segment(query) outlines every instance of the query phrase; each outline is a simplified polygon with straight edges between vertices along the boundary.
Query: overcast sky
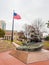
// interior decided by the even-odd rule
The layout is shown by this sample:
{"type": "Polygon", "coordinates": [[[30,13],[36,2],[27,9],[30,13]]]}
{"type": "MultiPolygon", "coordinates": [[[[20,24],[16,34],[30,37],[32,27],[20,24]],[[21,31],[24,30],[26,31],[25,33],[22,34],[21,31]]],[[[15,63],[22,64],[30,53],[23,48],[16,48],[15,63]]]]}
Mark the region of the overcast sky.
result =
{"type": "Polygon", "coordinates": [[[21,20],[14,20],[15,25],[14,23],[14,29],[19,31],[20,30],[22,29],[23,24],[27,23],[30,24],[36,19],[39,18],[46,22],[47,21],[49,20],[49,0],[0,0],[0,20],[5,20],[6,24],[6,29],[10,29],[11,31],[12,27],[12,20],[13,14],[13,10],[15,10],[15,12],[19,14],[21,16],[21,20]]]}

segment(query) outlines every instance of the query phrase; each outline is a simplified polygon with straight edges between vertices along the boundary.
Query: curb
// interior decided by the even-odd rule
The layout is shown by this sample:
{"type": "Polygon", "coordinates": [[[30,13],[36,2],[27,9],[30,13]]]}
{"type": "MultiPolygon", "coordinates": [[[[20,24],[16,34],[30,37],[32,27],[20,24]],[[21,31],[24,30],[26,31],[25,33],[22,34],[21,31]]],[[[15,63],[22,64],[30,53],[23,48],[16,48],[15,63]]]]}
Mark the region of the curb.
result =
{"type": "Polygon", "coordinates": [[[14,42],[12,42],[15,47],[20,47],[20,45],[19,45],[14,42]]]}

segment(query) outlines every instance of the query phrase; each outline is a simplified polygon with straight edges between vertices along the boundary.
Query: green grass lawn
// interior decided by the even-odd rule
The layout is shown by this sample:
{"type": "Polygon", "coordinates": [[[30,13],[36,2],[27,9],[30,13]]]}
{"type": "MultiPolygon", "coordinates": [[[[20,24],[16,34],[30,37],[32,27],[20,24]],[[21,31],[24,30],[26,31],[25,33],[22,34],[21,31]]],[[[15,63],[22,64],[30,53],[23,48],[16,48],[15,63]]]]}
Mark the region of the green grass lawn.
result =
{"type": "Polygon", "coordinates": [[[4,40],[0,40],[0,52],[11,50],[16,48],[15,47],[10,41],[4,40]]]}
{"type": "Polygon", "coordinates": [[[19,45],[23,45],[23,42],[16,40],[14,40],[15,43],[19,45]]]}
{"type": "MultiPolygon", "coordinates": [[[[0,40],[0,52],[2,52],[15,49],[17,48],[11,43],[11,41],[4,40],[0,40]]],[[[44,44],[43,48],[45,49],[49,49],[49,41],[46,41],[42,43],[44,44]]],[[[23,45],[23,42],[16,40],[14,40],[15,43],[21,45],[23,45]]]]}
{"type": "Polygon", "coordinates": [[[46,49],[48,49],[49,51],[49,41],[46,41],[42,44],[44,44],[43,48],[46,49]]]}
{"type": "MultiPolygon", "coordinates": [[[[48,49],[49,51],[49,41],[44,41],[43,43],[43,47],[44,49],[48,49]]],[[[21,45],[23,45],[23,42],[16,40],[14,40],[15,43],[21,45]]]]}

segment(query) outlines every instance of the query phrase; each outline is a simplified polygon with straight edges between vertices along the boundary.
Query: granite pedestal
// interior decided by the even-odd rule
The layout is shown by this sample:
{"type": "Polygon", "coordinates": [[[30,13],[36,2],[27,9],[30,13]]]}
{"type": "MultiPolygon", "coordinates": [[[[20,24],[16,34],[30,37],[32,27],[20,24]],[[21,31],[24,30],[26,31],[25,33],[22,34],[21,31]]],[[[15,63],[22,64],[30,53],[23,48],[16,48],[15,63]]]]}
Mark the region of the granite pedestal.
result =
{"type": "Polygon", "coordinates": [[[29,63],[37,62],[41,61],[45,61],[49,59],[49,51],[42,49],[40,51],[30,52],[25,51],[15,50],[15,52],[11,52],[12,55],[21,61],[28,64],[29,63]]]}

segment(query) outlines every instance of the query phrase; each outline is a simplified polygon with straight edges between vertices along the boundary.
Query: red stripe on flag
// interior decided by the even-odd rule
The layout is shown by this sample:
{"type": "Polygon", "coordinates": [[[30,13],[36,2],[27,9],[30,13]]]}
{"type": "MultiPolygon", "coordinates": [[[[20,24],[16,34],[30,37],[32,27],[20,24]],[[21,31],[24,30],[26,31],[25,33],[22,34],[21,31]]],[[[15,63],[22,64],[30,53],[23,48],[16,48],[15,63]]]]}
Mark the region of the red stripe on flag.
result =
{"type": "Polygon", "coordinates": [[[21,19],[20,15],[16,14],[14,15],[14,19],[21,19]]]}

